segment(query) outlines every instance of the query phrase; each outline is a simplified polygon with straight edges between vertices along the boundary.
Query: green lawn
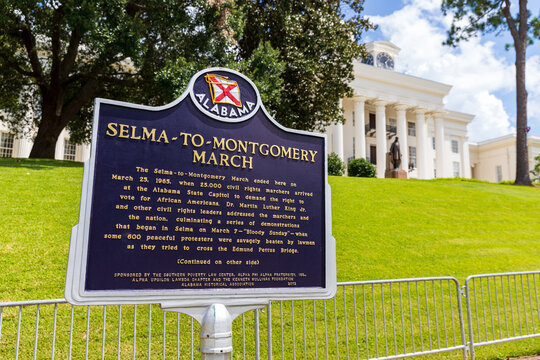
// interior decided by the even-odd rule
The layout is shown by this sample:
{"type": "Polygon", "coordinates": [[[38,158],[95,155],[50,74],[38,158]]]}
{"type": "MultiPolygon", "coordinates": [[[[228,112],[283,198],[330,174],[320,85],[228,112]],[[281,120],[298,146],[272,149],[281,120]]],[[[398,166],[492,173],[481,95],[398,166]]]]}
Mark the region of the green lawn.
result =
{"type": "Polygon", "coordinates": [[[450,275],[463,282],[468,275],[484,273],[535,270],[540,269],[540,189],[478,182],[442,179],[429,181],[412,180],[404,181],[389,179],[367,179],[330,177],[333,207],[333,233],[337,241],[337,255],[338,281],[450,275]]]}
{"type": "MultiPolygon", "coordinates": [[[[472,274],[540,269],[540,189],[455,180],[441,180],[427,181],[330,177],[329,181],[332,188],[333,234],[337,242],[338,281],[366,280],[449,275],[454,276],[463,284],[466,277],[472,274]]],[[[77,223],[82,175],[82,164],[59,161],[0,159],[0,301],[62,298],[71,227],[77,223]]],[[[536,339],[480,349],[481,359],[501,357],[511,354],[540,352],[540,341],[536,339]]],[[[99,325],[99,318],[91,322],[99,325]]],[[[84,320],[84,311],[79,317],[84,320]]]]}
{"type": "Polygon", "coordinates": [[[0,301],[24,300],[52,298],[63,298],[63,290],[65,279],[70,233],[71,227],[77,223],[82,179],[82,164],[64,161],[0,159],[0,263],[2,270],[0,274],[0,301]]]}

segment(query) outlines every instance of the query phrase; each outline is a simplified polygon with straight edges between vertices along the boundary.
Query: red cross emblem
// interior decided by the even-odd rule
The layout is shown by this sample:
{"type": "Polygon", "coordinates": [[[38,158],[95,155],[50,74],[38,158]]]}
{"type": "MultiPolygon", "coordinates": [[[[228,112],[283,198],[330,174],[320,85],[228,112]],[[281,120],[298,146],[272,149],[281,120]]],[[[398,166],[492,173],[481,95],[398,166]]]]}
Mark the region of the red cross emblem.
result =
{"type": "Polygon", "coordinates": [[[234,105],[238,107],[242,107],[240,99],[240,90],[236,81],[228,80],[228,77],[217,75],[212,74],[208,74],[204,76],[206,80],[209,84],[211,97],[213,103],[224,103],[234,105]]]}

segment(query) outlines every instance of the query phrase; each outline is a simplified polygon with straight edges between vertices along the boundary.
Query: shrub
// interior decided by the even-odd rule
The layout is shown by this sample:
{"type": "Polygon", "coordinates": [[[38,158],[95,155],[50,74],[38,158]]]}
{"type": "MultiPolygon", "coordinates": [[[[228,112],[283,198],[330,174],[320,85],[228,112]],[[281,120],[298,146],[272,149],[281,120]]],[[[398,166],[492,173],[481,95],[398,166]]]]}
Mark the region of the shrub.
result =
{"type": "Polygon", "coordinates": [[[530,171],[530,172],[533,176],[532,181],[537,183],[540,182],[540,154],[534,158],[536,162],[533,170],[530,171]]]}
{"type": "Polygon", "coordinates": [[[501,181],[497,184],[508,185],[514,185],[514,181],[512,180],[507,180],[505,181],[501,181]]]}
{"type": "Polygon", "coordinates": [[[336,153],[332,152],[332,153],[328,155],[328,175],[341,176],[342,176],[345,170],[345,165],[344,163],[339,157],[336,153]]]}
{"type": "Polygon", "coordinates": [[[349,162],[348,169],[348,176],[363,177],[374,178],[376,175],[376,170],[373,164],[362,158],[354,159],[349,162]]]}

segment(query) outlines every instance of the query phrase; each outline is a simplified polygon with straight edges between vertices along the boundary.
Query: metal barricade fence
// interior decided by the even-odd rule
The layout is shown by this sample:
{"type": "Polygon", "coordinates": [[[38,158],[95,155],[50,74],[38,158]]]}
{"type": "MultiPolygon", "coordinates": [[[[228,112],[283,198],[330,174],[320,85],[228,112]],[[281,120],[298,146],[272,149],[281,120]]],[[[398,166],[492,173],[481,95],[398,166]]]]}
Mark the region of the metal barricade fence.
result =
{"type": "Polygon", "coordinates": [[[462,315],[459,284],[454,277],[438,277],[436,278],[423,278],[339,283],[336,297],[330,300],[281,301],[271,303],[272,320],[269,341],[269,358],[278,359],[393,359],[452,351],[461,351],[466,357],[466,346],[462,315]]]}
{"type": "MultiPolygon", "coordinates": [[[[477,275],[467,278],[466,285],[469,342],[466,341],[459,282],[452,277],[423,278],[339,283],[336,297],[328,300],[274,301],[265,309],[248,312],[233,322],[233,359],[375,359],[386,360],[454,351],[456,358],[467,359],[468,348],[473,359],[475,347],[501,342],[540,336],[540,312],[539,304],[540,272],[477,275]]],[[[0,359],[196,359],[200,357],[197,350],[199,325],[186,315],[162,312],[158,305],[71,306],[62,299],[54,300],[0,303],[0,359]]]]}
{"type": "MultiPolygon", "coordinates": [[[[163,312],[158,305],[73,306],[60,299],[53,300],[0,303],[0,359],[163,359],[196,359],[200,357],[197,350],[199,335],[199,324],[187,315],[163,312]]],[[[248,354],[256,354],[254,338],[258,338],[255,323],[258,313],[250,312],[241,316],[233,323],[235,358],[250,358],[248,354]]]]}
{"type": "Polygon", "coordinates": [[[194,339],[198,339],[192,319],[185,315],[165,313],[156,305],[76,306],[69,305],[62,299],[55,300],[0,303],[0,359],[142,359],[181,359],[197,357],[193,347],[194,339]]]}
{"type": "Polygon", "coordinates": [[[540,276],[540,271],[533,271],[529,272],[520,272],[476,275],[470,276],[466,279],[465,285],[467,304],[469,341],[471,359],[475,360],[475,348],[482,346],[516,340],[540,337],[540,308],[539,304],[540,276]]]}

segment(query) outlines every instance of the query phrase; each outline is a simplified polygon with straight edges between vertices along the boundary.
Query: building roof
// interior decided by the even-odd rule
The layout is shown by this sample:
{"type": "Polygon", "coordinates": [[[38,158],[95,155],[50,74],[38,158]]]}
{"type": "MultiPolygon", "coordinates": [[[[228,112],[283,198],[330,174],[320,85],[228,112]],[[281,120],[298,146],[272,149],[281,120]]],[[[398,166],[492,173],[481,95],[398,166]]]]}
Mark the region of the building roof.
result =
{"type": "Polygon", "coordinates": [[[392,103],[399,103],[413,107],[421,107],[433,111],[444,111],[444,105],[443,100],[453,86],[401,73],[391,70],[376,67],[358,62],[353,63],[355,79],[351,83],[355,96],[364,96],[370,98],[377,98],[392,103]]]}
{"type": "Polygon", "coordinates": [[[368,53],[379,52],[385,52],[390,54],[394,56],[398,55],[401,49],[394,44],[388,41],[374,41],[365,44],[366,50],[368,53]]]}
{"type": "MultiPolygon", "coordinates": [[[[470,145],[475,146],[480,146],[499,145],[506,142],[509,143],[514,143],[516,138],[516,133],[508,134],[494,138],[493,138],[478,142],[471,142],[470,145]]],[[[540,146],[540,137],[531,135],[527,135],[528,145],[535,145],[540,146]]]]}
{"type": "Polygon", "coordinates": [[[449,120],[461,122],[463,122],[467,124],[471,122],[475,117],[475,115],[470,114],[456,111],[452,110],[448,110],[447,109],[445,118],[449,120]]]}

